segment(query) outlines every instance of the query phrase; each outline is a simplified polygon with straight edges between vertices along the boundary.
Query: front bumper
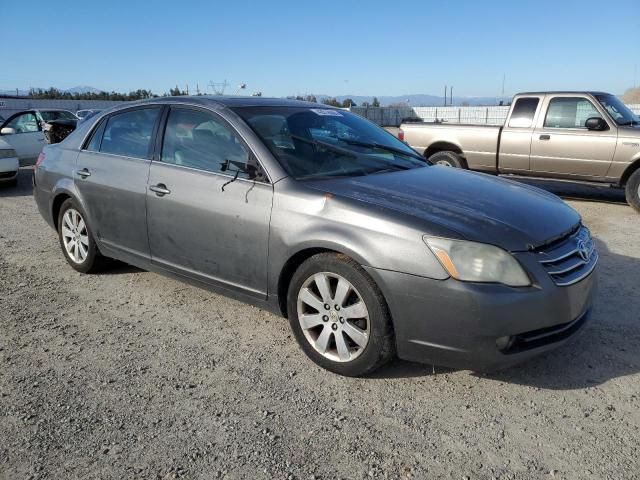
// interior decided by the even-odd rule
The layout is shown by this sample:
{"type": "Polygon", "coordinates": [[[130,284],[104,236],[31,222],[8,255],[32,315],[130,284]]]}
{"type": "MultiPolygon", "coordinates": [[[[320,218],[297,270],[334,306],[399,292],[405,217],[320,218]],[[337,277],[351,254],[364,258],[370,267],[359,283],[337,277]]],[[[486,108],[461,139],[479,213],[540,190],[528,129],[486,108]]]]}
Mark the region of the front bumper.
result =
{"type": "Polygon", "coordinates": [[[478,371],[491,371],[515,365],[561,345],[584,325],[589,313],[597,282],[594,272],[579,282],[567,287],[559,287],[545,274],[540,274],[534,285],[526,288],[513,288],[502,285],[465,283],[453,279],[437,280],[365,267],[383,291],[393,318],[398,357],[406,360],[478,371]]]}

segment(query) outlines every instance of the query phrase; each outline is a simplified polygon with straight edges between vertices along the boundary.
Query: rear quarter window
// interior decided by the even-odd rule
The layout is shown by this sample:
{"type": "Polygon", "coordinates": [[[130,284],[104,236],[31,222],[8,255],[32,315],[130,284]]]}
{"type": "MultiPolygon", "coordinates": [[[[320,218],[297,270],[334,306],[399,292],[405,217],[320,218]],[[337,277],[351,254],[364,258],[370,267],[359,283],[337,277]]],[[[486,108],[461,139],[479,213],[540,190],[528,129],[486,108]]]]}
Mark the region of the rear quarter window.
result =
{"type": "Polygon", "coordinates": [[[518,128],[529,128],[533,125],[533,121],[539,102],[539,98],[531,97],[519,98],[516,102],[513,109],[508,126],[518,128]]]}

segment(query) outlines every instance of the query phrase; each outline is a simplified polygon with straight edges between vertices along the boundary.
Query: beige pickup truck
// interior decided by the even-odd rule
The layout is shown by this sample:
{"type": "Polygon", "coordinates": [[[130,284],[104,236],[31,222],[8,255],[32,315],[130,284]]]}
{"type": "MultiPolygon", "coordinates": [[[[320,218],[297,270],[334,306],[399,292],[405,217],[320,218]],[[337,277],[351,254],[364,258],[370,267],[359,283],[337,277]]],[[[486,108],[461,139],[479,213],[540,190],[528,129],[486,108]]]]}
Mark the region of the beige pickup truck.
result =
{"type": "Polygon", "coordinates": [[[607,184],[625,189],[627,202],[640,212],[640,120],[615,95],[599,92],[535,92],[517,94],[514,99],[504,125],[496,126],[406,122],[401,125],[398,136],[434,163],[497,174],[508,174],[607,184]]]}

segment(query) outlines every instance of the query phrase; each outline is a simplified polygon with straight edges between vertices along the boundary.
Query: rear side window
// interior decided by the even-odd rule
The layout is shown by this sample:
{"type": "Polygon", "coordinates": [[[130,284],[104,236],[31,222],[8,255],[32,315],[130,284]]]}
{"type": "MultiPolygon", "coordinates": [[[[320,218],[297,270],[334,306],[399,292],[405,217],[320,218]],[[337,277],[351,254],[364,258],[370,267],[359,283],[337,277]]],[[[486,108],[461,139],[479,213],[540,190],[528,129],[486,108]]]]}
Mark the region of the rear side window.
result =
{"type": "Polygon", "coordinates": [[[91,135],[91,139],[86,145],[85,150],[94,152],[98,152],[100,148],[100,144],[103,136],[104,127],[107,120],[102,119],[97,127],[96,127],[91,135]]]}
{"type": "Polygon", "coordinates": [[[112,115],[108,119],[102,137],[100,148],[100,152],[137,158],[149,158],[150,150],[154,127],[160,111],[159,106],[150,108],[138,109],[112,115]]]}
{"type": "Polygon", "coordinates": [[[519,98],[516,102],[513,109],[509,123],[509,127],[522,128],[529,128],[532,126],[534,117],[539,103],[539,98],[529,97],[531,98],[519,98]]]}
{"type": "Polygon", "coordinates": [[[584,98],[556,97],[552,99],[549,104],[544,124],[545,127],[554,128],[585,128],[585,123],[588,118],[596,117],[603,118],[588,99],[584,98]]]}

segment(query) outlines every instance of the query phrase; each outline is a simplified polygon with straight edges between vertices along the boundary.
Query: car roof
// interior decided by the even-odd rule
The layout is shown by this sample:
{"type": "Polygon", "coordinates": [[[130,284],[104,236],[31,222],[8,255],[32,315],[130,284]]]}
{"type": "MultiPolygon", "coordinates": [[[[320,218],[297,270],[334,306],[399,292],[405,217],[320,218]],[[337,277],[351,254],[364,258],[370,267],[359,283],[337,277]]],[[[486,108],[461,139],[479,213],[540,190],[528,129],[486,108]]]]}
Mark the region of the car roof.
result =
{"type": "Polygon", "coordinates": [[[595,91],[536,91],[532,92],[521,92],[516,95],[544,95],[548,94],[552,95],[557,94],[573,94],[590,95],[594,96],[599,95],[611,95],[607,92],[595,91]]]}
{"type": "Polygon", "coordinates": [[[285,107],[307,107],[336,108],[326,105],[310,102],[291,99],[260,97],[246,96],[248,97],[238,96],[202,95],[198,96],[181,96],[159,97],[133,102],[128,105],[151,103],[187,103],[223,107],[254,107],[259,106],[272,107],[276,106],[285,107]]]}

